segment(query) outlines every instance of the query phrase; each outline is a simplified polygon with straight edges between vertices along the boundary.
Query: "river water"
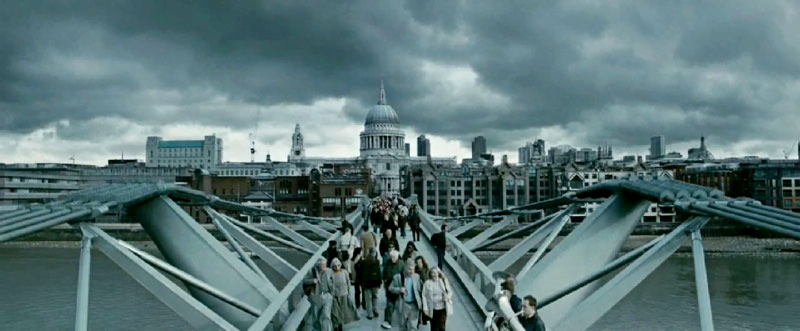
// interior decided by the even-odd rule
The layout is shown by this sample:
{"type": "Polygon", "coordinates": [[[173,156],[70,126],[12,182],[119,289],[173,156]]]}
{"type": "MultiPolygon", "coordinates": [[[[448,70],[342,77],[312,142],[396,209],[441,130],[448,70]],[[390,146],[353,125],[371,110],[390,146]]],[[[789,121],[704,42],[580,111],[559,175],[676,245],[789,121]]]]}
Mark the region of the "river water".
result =
{"type": "MultiPolygon", "coordinates": [[[[800,255],[724,256],[711,256],[707,258],[707,264],[715,327],[719,330],[800,330],[800,255]]],[[[74,322],[79,251],[75,249],[55,248],[22,248],[0,247],[0,330],[71,330],[74,322]]],[[[590,329],[597,330],[699,330],[692,258],[688,256],[673,256],[590,329]]],[[[192,330],[188,325],[100,252],[93,250],[90,296],[89,327],[93,330],[192,330]]]]}

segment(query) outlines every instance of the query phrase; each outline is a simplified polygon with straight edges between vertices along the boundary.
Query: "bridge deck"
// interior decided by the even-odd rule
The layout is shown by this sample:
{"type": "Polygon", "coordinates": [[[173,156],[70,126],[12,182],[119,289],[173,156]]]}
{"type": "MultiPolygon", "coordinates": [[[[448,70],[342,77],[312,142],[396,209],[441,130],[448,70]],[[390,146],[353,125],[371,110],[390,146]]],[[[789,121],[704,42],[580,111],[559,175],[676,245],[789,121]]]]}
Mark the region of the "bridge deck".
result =
{"type": "MultiPolygon", "coordinates": [[[[454,290],[453,301],[454,314],[448,317],[447,324],[447,330],[469,331],[474,330],[479,330],[476,324],[472,306],[467,295],[460,285],[453,274],[445,270],[446,275],[450,281],[454,290]]],[[[363,310],[359,310],[359,314],[360,320],[344,326],[344,330],[381,330],[380,325],[383,321],[384,316],[383,313],[385,306],[385,294],[382,288],[378,295],[379,318],[371,320],[366,319],[366,312],[363,310]]],[[[418,242],[417,247],[423,257],[432,265],[436,265],[436,258],[434,253],[429,246],[418,242]]],[[[406,237],[399,236],[398,240],[402,249],[404,248],[411,237],[409,230],[406,237]]],[[[392,330],[398,330],[400,319],[399,314],[394,314],[392,322],[392,330]]],[[[420,330],[428,330],[429,326],[420,325],[420,330]]],[[[422,236],[421,240],[428,240],[422,236]]]]}

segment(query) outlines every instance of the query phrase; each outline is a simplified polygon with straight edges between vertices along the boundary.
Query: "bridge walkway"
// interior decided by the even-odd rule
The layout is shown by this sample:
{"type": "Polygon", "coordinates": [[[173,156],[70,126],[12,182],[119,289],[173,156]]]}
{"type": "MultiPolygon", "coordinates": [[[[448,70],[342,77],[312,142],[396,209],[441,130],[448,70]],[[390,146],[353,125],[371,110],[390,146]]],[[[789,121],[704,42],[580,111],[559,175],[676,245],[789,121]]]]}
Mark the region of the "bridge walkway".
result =
{"type": "MultiPolygon", "coordinates": [[[[482,323],[482,321],[476,321],[476,317],[473,313],[475,309],[470,302],[468,295],[452,272],[445,270],[445,273],[449,280],[454,291],[453,300],[453,314],[447,318],[447,330],[467,331],[480,330],[477,323],[482,323]]],[[[365,330],[363,331],[383,330],[380,326],[384,319],[383,313],[386,303],[385,289],[382,288],[379,292],[378,297],[379,317],[375,319],[370,320],[366,318],[366,311],[359,309],[358,314],[360,319],[344,326],[344,330],[357,331],[365,330]]],[[[416,245],[421,255],[428,261],[429,265],[436,265],[436,257],[434,252],[427,239],[423,234],[421,238],[422,243],[417,240],[416,245]]],[[[406,237],[398,236],[398,240],[400,245],[403,250],[411,238],[411,231],[407,229],[406,233],[406,237]]],[[[399,330],[400,318],[397,308],[392,320],[392,330],[399,330]]],[[[420,325],[419,330],[429,330],[431,326],[427,325],[420,325]]]]}

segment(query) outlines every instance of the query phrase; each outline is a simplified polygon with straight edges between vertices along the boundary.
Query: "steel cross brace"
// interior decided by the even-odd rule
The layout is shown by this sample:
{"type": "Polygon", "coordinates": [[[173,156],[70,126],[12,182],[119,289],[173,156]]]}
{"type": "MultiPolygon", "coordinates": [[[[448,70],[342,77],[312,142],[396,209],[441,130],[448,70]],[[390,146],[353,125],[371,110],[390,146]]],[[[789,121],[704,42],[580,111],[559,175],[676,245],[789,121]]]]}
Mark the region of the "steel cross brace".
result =
{"type": "MultiPolygon", "coordinates": [[[[517,274],[517,293],[534,293],[538,296],[547,297],[603,267],[609,262],[616,258],[620,250],[651,202],[629,194],[619,194],[610,197],[602,204],[546,255],[541,258],[526,274],[517,274]]],[[[543,319],[550,321],[558,321],[577,303],[591,293],[596,285],[590,284],[570,294],[539,311],[543,319]]]]}
{"type": "Polygon", "coordinates": [[[472,250],[480,250],[486,248],[491,245],[501,242],[521,233],[526,233],[530,230],[545,223],[549,221],[554,217],[558,215],[558,213],[554,213],[543,218],[530,223],[523,226],[513,231],[495,238],[492,238],[477,246],[472,250]]]}
{"type": "MultiPolygon", "coordinates": [[[[287,280],[291,279],[297,272],[297,269],[272,250],[262,244],[257,240],[248,234],[242,229],[234,225],[224,215],[214,212],[211,208],[211,214],[218,222],[232,237],[258,256],[266,263],[280,274],[287,280]]],[[[274,293],[278,293],[277,288],[274,293]]]]}
{"type": "Polygon", "coordinates": [[[672,231],[657,244],[621,271],[613,278],[570,310],[561,320],[555,323],[554,329],[575,330],[584,330],[588,328],[598,320],[677,250],[692,232],[701,228],[709,221],[709,217],[696,216],[685,222],[672,231]]]}
{"type": "Polygon", "coordinates": [[[489,239],[489,238],[509,225],[515,222],[519,216],[514,214],[504,216],[503,220],[493,225],[488,229],[485,230],[465,243],[463,244],[467,249],[472,250],[480,244],[489,239]]]}
{"type": "Polygon", "coordinates": [[[465,224],[464,224],[450,231],[448,231],[451,235],[456,236],[456,237],[466,232],[475,227],[484,223],[483,219],[477,219],[465,224]]]}
{"type": "Polygon", "coordinates": [[[329,237],[334,234],[332,233],[327,231],[315,225],[311,224],[306,221],[302,220],[298,221],[298,225],[299,224],[306,229],[311,232],[324,239],[329,237]]]}
{"type": "Polygon", "coordinates": [[[243,262],[266,281],[270,282],[268,278],[263,272],[255,263],[248,254],[246,254],[237,241],[233,238],[228,230],[221,225],[221,216],[208,206],[204,206],[204,210],[211,218],[212,222],[217,229],[223,236],[227,242],[239,256],[243,262]]]}
{"type": "Polygon", "coordinates": [[[295,242],[310,250],[314,251],[318,249],[319,245],[307,238],[303,236],[279,222],[270,216],[266,216],[268,223],[274,226],[277,230],[291,239],[295,242]]]}
{"type": "MultiPolygon", "coordinates": [[[[565,223],[569,220],[569,215],[577,208],[576,204],[556,214],[557,216],[550,218],[552,219],[533,233],[525,238],[516,245],[494,261],[487,266],[493,270],[505,271],[518,260],[538,244],[550,234],[558,234],[565,223]]],[[[547,248],[552,240],[555,236],[551,235],[548,241],[539,246],[537,250],[537,256],[529,260],[525,267],[518,274],[524,274],[538,259],[541,255],[540,252],[544,252],[547,248]]]]}
{"type": "Polygon", "coordinates": [[[190,324],[193,328],[201,330],[236,330],[238,329],[192,296],[172,281],[122,246],[113,238],[95,226],[87,223],[81,223],[80,227],[83,232],[93,236],[94,245],[138,282],[190,324]]]}

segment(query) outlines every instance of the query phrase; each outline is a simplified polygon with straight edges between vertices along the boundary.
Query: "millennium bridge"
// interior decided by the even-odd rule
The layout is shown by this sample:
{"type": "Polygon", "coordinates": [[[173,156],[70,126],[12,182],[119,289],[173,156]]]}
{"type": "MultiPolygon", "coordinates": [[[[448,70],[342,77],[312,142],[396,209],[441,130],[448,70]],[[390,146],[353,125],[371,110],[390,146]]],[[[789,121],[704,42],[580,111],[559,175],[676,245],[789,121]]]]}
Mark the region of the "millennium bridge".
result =
{"type": "MultiPolygon", "coordinates": [[[[513,265],[523,265],[515,274],[518,294],[534,294],[539,300],[539,313],[550,330],[585,330],[594,324],[679,248],[685,240],[691,240],[701,330],[714,330],[702,241],[700,230],[714,217],[800,239],[800,216],[747,199],[733,199],[716,190],[671,180],[631,180],[608,181],[553,199],[499,211],[448,219],[421,213],[423,238],[419,250],[430,261],[436,261],[429,239],[444,224],[449,224],[445,272],[454,285],[454,315],[448,319],[448,330],[483,330],[488,316],[511,316],[507,299],[500,294],[498,283],[513,265]],[[621,255],[622,246],[652,202],[672,206],[687,217],[678,227],[642,246],[621,255]],[[602,202],[599,207],[556,244],[555,240],[575,209],[588,202],[602,202]],[[524,239],[486,265],[474,253],[514,236],[524,239]],[[538,220],[516,225],[521,216],[546,210],[558,211],[538,220]],[[464,242],[456,237],[484,223],[490,227],[464,242]]],[[[328,247],[328,242],[341,237],[339,220],[290,214],[244,206],[174,184],[115,184],[76,192],[45,204],[0,207],[0,242],[9,241],[66,222],[82,232],[74,330],[87,330],[88,323],[91,253],[94,246],[189,324],[199,330],[297,330],[311,307],[302,290],[302,281],[328,247]],[[136,220],[158,248],[163,260],[106,233],[95,221],[104,214],[123,211],[136,220]],[[307,255],[307,261],[298,269],[257,238],[262,238],[307,255]],[[224,241],[220,241],[183,209],[187,205],[200,208],[207,214],[224,241]],[[220,211],[234,212],[266,220],[266,224],[243,223],[220,211]],[[266,272],[252,260],[256,255],[270,271],[266,272]]],[[[358,233],[364,221],[360,212],[370,204],[366,196],[357,210],[346,216],[358,233]]],[[[375,330],[378,322],[364,319],[345,326],[347,330],[375,330]]],[[[414,204],[416,196],[406,200],[414,204]]]]}

